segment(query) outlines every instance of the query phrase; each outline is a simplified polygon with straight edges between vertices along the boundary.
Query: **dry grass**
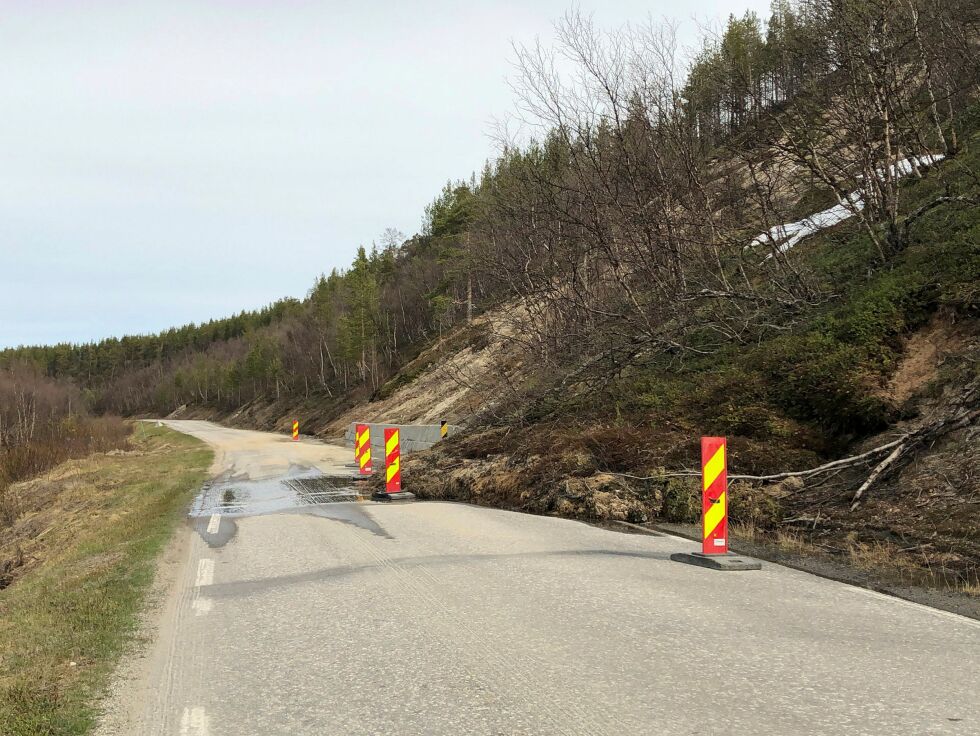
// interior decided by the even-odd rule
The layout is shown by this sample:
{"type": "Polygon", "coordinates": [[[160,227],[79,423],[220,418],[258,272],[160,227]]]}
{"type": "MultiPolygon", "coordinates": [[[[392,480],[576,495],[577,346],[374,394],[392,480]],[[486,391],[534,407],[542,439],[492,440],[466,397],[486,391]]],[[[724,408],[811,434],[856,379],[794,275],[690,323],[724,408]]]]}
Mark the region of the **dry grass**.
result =
{"type": "Polygon", "coordinates": [[[134,434],[131,452],[111,452],[61,464],[44,477],[12,488],[22,511],[14,524],[0,531],[0,563],[21,554],[24,563],[13,572],[11,584],[0,593],[0,734],[6,736],[86,734],[95,723],[94,703],[101,694],[115,662],[135,628],[144,593],[153,579],[155,560],[194,493],[203,483],[212,453],[194,439],[155,427],[134,434]]]}
{"type": "Polygon", "coordinates": [[[127,446],[131,428],[119,417],[88,418],[76,416],[45,422],[31,442],[4,446],[0,451],[0,529],[12,512],[16,516],[16,509],[4,509],[4,502],[7,490],[11,484],[31,478],[68,459],[84,457],[97,452],[104,452],[127,446]]]}
{"type": "Polygon", "coordinates": [[[904,549],[890,543],[849,541],[845,553],[849,564],[856,568],[879,576],[883,579],[903,585],[913,585],[957,592],[980,597],[980,570],[974,568],[972,573],[964,573],[949,566],[942,555],[928,555],[924,551],[904,549]]]}
{"type": "Polygon", "coordinates": [[[927,554],[923,548],[903,548],[893,543],[877,541],[868,542],[860,541],[853,533],[836,546],[815,544],[805,531],[796,529],[778,530],[763,529],[751,524],[736,524],[731,527],[732,538],[738,542],[772,549],[783,555],[804,559],[821,559],[834,562],[864,573],[877,583],[928,588],[980,597],[980,567],[966,573],[952,566],[952,555],[947,561],[943,555],[927,554]]]}

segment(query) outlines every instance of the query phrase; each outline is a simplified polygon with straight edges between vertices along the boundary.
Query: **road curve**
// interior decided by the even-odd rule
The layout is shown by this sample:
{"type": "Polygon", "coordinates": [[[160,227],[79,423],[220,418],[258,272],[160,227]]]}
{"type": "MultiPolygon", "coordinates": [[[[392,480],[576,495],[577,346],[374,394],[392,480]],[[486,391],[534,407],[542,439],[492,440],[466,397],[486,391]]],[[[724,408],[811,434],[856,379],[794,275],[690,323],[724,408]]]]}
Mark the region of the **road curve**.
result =
{"type": "MultiPolygon", "coordinates": [[[[407,505],[344,503],[250,515],[246,504],[229,519],[206,513],[192,522],[155,642],[138,674],[117,685],[101,733],[207,736],[258,734],[446,734],[937,734],[980,734],[980,627],[975,621],[766,563],[758,572],[718,572],[671,562],[670,553],[695,549],[693,543],[673,537],[620,534],[576,522],[460,505],[421,502],[407,505]]],[[[310,441],[293,444],[278,436],[224,429],[201,421],[169,424],[216,446],[216,476],[254,482],[315,469],[333,473],[349,460],[345,449],[310,441]]]]}

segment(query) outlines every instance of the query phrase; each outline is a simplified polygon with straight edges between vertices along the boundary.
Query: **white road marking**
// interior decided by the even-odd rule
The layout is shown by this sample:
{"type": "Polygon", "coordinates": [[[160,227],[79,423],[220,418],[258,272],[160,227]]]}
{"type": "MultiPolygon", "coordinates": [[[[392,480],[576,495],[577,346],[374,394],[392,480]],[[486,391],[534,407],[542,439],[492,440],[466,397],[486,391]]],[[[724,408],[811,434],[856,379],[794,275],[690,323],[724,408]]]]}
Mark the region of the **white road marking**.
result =
{"type": "Polygon", "coordinates": [[[207,527],[207,534],[215,534],[218,532],[220,524],[220,514],[212,514],[210,518],[209,523],[207,527]]]}
{"type": "Polygon", "coordinates": [[[195,590],[193,599],[191,604],[196,616],[204,615],[210,612],[213,608],[213,604],[212,600],[201,595],[200,588],[212,585],[214,580],[214,563],[213,559],[203,558],[199,560],[195,582],[195,590]]]}
{"type": "Polygon", "coordinates": [[[181,720],[180,732],[181,736],[209,736],[209,718],[203,708],[200,707],[184,708],[181,720]]]}
{"type": "Polygon", "coordinates": [[[195,583],[195,587],[208,586],[213,583],[214,573],[214,560],[204,558],[199,561],[195,583]]]}

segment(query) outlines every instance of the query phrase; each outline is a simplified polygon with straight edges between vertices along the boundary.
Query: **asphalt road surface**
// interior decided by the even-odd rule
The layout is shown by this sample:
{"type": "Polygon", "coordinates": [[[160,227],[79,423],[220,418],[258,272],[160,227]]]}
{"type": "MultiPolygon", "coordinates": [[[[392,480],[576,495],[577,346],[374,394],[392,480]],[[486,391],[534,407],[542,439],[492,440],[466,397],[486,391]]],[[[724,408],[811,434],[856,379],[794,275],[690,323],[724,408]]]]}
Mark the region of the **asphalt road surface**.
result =
{"type": "Polygon", "coordinates": [[[378,504],[369,502],[322,504],[316,473],[349,473],[350,451],[337,446],[217,427],[203,422],[168,422],[171,426],[206,440],[216,448],[215,482],[198,500],[183,539],[169,552],[172,573],[149,650],[119,677],[101,733],[206,735],[491,734],[980,734],[980,624],[971,620],[766,563],[760,572],[718,572],[669,561],[671,552],[695,550],[693,543],[673,537],[624,534],[569,521],[447,503],[378,504]]]}

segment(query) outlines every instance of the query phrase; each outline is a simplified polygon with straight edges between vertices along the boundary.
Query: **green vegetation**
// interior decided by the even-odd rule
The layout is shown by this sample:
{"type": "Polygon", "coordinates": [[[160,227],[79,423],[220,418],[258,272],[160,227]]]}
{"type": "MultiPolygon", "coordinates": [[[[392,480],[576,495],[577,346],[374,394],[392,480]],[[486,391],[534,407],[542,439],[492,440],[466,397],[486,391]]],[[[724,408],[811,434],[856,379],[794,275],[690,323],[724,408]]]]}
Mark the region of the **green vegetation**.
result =
{"type": "MultiPolygon", "coordinates": [[[[941,309],[949,320],[976,319],[980,303],[980,208],[952,205],[934,209],[917,222],[908,245],[883,268],[875,266],[875,253],[867,237],[853,222],[800,244],[793,257],[835,292],[833,298],[804,314],[791,330],[770,334],[752,345],[731,346],[709,357],[690,359],[681,364],[660,360],[610,388],[611,396],[637,396],[635,403],[619,400],[620,407],[654,426],[680,419],[707,432],[779,442],[830,455],[854,439],[883,428],[898,417],[901,407],[893,405],[883,390],[902,356],[906,339],[941,309]]],[[[948,176],[947,186],[964,194],[980,197],[980,186],[968,172],[980,170],[980,132],[971,134],[948,176]]],[[[929,178],[904,186],[902,196],[909,211],[934,198],[936,182],[929,178]]],[[[745,457],[749,468],[785,468],[785,462],[775,462],[745,457]]]]}
{"type": "Polygon", "coordinates": [[[143,599],[153,579],[157,556],[171,535],[189,500],[204,480],[212,454],[198,441],[165,429],[149,428],[134,433],[131,452],[93,456],[58,467],[50,476],[23,486],[22,513],[14,525],[0,532],[0,556],[22,549],[32,561],[27,571],[0,593],[0,730],[5,736],[32,736],[88,733],[96,717],[95,702],[102,692],[116,661],[135,630],[143,599]]]}
{"type": "MultiPolygon", "coordinates": [[[[0,581],[15,580],[0,596],[1,693],[11,705],[0,717],[4,733],[75,733],[91,721],[90,702],[131,625],[156,552],[207,459],[189,440],[151,434],[139,458],[111,457],[86,468],[103,515],[75,514],[69,524],[43,518],[65,510],[55,497],[15,498],[4,486],[51,466],[72,437],[78,454],[112,444],[112,419],[99,431],[88,414],[163,415],[188,404],[263,422],[286,412],[326,419],[361,400],[389,397],[447,355],[493,344],[504,356],[483,355],[498,381],[477,427],[435,448],[440,467],[418,484],[438,494],[540,512],[693,522],[700,504],[698,484],[662,473],[697,466],[697,435],[726,434],[732,468],[743,474],[799,470],[867,447],[878,432],[920,424],[927,412],[951,417],[946,393],[963,395],[976,376],[976,348],[957,345],[940,368],[929,363],[908,392],[890,386],[911,339],[927,326],[956,326],[974,346],[980,312],[980,7],[975,0],[775,0],[766,22],[751,13],[731,17],[717,38],[707,34],[692,65],[679,52],[669,29],[629,26],[608,33],[574,10],[557,23],[557,48],[517,49],[513,88],[535,139],[504,147],[476,176],[447,183],[426,210],[420,232],[408,238],[389,228],[375,245],[357,247],[349,268],[320,275],[306,295],[223,320],[93,344],[0,350],[0,519],[15,540],[0,549],[0,581]],[[849,218],[795,244],[784,226],[835,205],[849,218]],[[26,575],[17,532],[42,529],[42,566],[26,575]],[[480,327],[473,314],[492,310],[494,319],[480,327]],[[470,463],[488,463],[476,484],[470,463]]],[[[877,549],[913,550],[927,565],[951,566],[960,585],[976,586],[980,542],[968,505],[975,502],[976,466],[962,452],[913,446],[873,482],[893,484],[876,501],[852,510],[849,498],[874,467],[779,486],[732,485],[731,519],[747,529],[795,540],[786,523],[873,563],[877,549]],[[943,465],[943,474],[915,470],[919,454],[943,465]]],[[[430,456],[415,456],[405,466],[420,472],[430,456]]]]}
{"type": "MultiPolygon", "coordinates": [[[[36,371],[47,380],[74,382],[86,405],[98,412],[165,414],[187,404],[266,422],[286,412],[315,414],[318,424],[361,400],[390,396],[447,354],[484,343],[473,313],[492,310],[493,345],[503,354],[491,405],[479,420],[508,430],[446,445],[467,456],[505,455],[522,469],[500,482],[536,510],[553,510],[547,494],[571,477],[694,467],[698,433],[728,435],[733,465],[745,473],[805,468],[850,451],[900,419],[915,422],[936,367],[930,363],[908,392],[891,386],[910,339],[926,326],[955,324],[977,331],[980,170],[980,11],[975,0],[774,0],[770,17],[732,16],[718,37],[706,34],[693,65],[679,52],[669,29],[626,26],[609,33],[575,10],[557,22],[556,47],[517,48],[513,89],[535,139],[504,147],[475,177],[446,184],[426,210],[421,231],[410,238],[390,229],[373,246],[358,248],[349,269],[321,276],[303,300],[287,300],[258,313],[163,333],[85,345],[0,351],[0,372],[36,371]],[[796,242],[800,219],[828,207],[838,208],[830,227],[796,242]],[[559,446],[579,450],[585,462],[555,451],[559,446]]],[[[694,501],[682,483],[667,488],[660,508],[670,519],[688,516],[694,501]]],[[[972,377],[970,354],[960,348],[938,375],[962,389],[972,377]]],[[[762,497],[732,511],[756,524],[769,523],[779,514],[762,497]]]]}

